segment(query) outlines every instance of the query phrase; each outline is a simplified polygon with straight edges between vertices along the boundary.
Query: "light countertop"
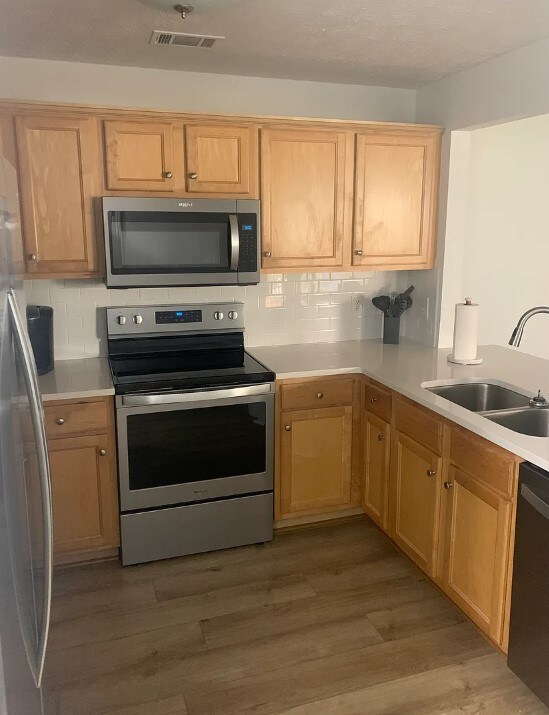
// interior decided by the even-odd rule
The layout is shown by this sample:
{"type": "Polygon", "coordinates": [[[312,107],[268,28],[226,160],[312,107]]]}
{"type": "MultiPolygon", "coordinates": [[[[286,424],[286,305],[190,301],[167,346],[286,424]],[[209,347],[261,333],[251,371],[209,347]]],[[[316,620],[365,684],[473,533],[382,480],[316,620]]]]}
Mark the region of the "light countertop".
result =
{"type": "Polygon", "coordinates": [[[51,401],[55,400],[87,398],[110,395],[114,395],[114,390],[108,360],[102,357],[55,361],[54,370],[38,378],[43,401],[51,401]]]}
{"type": "Polygon", "coordinates": [[[448,348],[440,350],[405,339],[398,345],[385,345],[379,340],[352,341],[336,343],[306,344],[249,348],[249,352],[275,372],[278,379],[282,379],[350,373],[361,373],[375,380],[519,456],[549,471],[549,438],[532,437],[511,431],[424,389],[421,385],[425,382],[452,380],[458,382],[470,380],[489,379],[513,387],[530,396],[536,395],[539,388],[547,396],[549,392],[549,361],[525,354],[516,349],[496,346],[479,347],[479,356],[485,358],[481,365],[463,366],[447,363],[448,348]]]}

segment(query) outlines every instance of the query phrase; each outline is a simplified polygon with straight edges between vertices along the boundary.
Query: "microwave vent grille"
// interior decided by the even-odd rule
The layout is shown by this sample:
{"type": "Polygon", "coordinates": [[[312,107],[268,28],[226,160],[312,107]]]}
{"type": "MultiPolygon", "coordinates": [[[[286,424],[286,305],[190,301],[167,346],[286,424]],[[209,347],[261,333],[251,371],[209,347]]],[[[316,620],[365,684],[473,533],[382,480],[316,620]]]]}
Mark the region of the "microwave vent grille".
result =
{"type": "Polygon", "coordinates": [[[151,36],[149,44],[158,45],[171,45],[187,47],[198,47],[211,48],[217,40],[226,39],[222,36],[201,35],[195,34],[154,30],[151,36]]]}

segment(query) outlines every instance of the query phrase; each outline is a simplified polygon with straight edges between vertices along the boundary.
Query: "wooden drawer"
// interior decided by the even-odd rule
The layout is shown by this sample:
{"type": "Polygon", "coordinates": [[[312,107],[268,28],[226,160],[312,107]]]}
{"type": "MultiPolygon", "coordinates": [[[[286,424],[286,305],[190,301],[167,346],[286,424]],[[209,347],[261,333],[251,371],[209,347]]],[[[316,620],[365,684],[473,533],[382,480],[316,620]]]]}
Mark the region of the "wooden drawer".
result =
{"type": "Polygon", "coordinates": [[[442,454],[444,423],[431,412],[403,399],[395,399],[395,425],[397,430],[437,453],[442,454]]]}
{"type": "Polygon", "coordinates": [[[517,458],[512,454],[468,431],[460,428],[451,428],[450,462],[467,474],[506,496],[514,496],[515,482],[517,458]]]}
{"type": "Polygon", "coordinates": [[[390,423],[391,415],[391,403],[392,397],[391,392],[368,382],[365,385],[364,391],[365,399],[365,409],[379,417],[385,421],[390,423]]]}
{"type": "Polygon", "coordinates": [[[281,390],[282,410],[295,409],[312,409],[320,407],[330,407],[342,405],[351,405],[353,401],[353,378],[320,380],[283,384],[281,390]]]}
{"type": "Polygon", "coordinates": [[[89,401],[68,400],[45,404],[45,413],[46,433],[48,438],[55,439],[77,435],[104,432],[108,429],[108,421],[109,401],[104,399],[89,401]]]}

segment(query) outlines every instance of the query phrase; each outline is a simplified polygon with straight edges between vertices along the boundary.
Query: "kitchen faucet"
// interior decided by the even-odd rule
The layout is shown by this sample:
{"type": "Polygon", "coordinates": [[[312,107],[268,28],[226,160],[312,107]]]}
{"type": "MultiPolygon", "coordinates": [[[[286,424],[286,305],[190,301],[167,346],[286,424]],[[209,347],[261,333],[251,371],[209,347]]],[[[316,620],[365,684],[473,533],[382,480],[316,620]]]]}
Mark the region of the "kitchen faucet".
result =
{"type": "Polygon", "coordinates": [[[524,313],[520,318],[512,333],[511,337],[509,341],[509,345],[517,347],[520,345],[526,323],[532,316],[543,313],[549,314],[549,306],[541,306],[532,308],[524,313]]]}

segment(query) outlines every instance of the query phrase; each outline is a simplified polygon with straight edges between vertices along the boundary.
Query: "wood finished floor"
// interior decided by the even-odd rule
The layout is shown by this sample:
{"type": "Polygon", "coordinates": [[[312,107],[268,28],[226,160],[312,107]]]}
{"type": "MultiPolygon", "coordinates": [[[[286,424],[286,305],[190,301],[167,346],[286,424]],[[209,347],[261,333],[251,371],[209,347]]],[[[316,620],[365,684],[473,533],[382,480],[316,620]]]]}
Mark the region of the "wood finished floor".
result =
{"type": "Polygon", "coordinates": [[[497,715],[548,713],[538,699],[508,670],[502,657],[493,651],[473,627],[367,519],[339,525],[280,534],[272,543],[124,568],[115,561],[58,571],[54,579],[53,620],[45,680],[47,715],[87,715],[93,713],[124,715],[283,715],[355,715],[487,713],[497,715]]]}

